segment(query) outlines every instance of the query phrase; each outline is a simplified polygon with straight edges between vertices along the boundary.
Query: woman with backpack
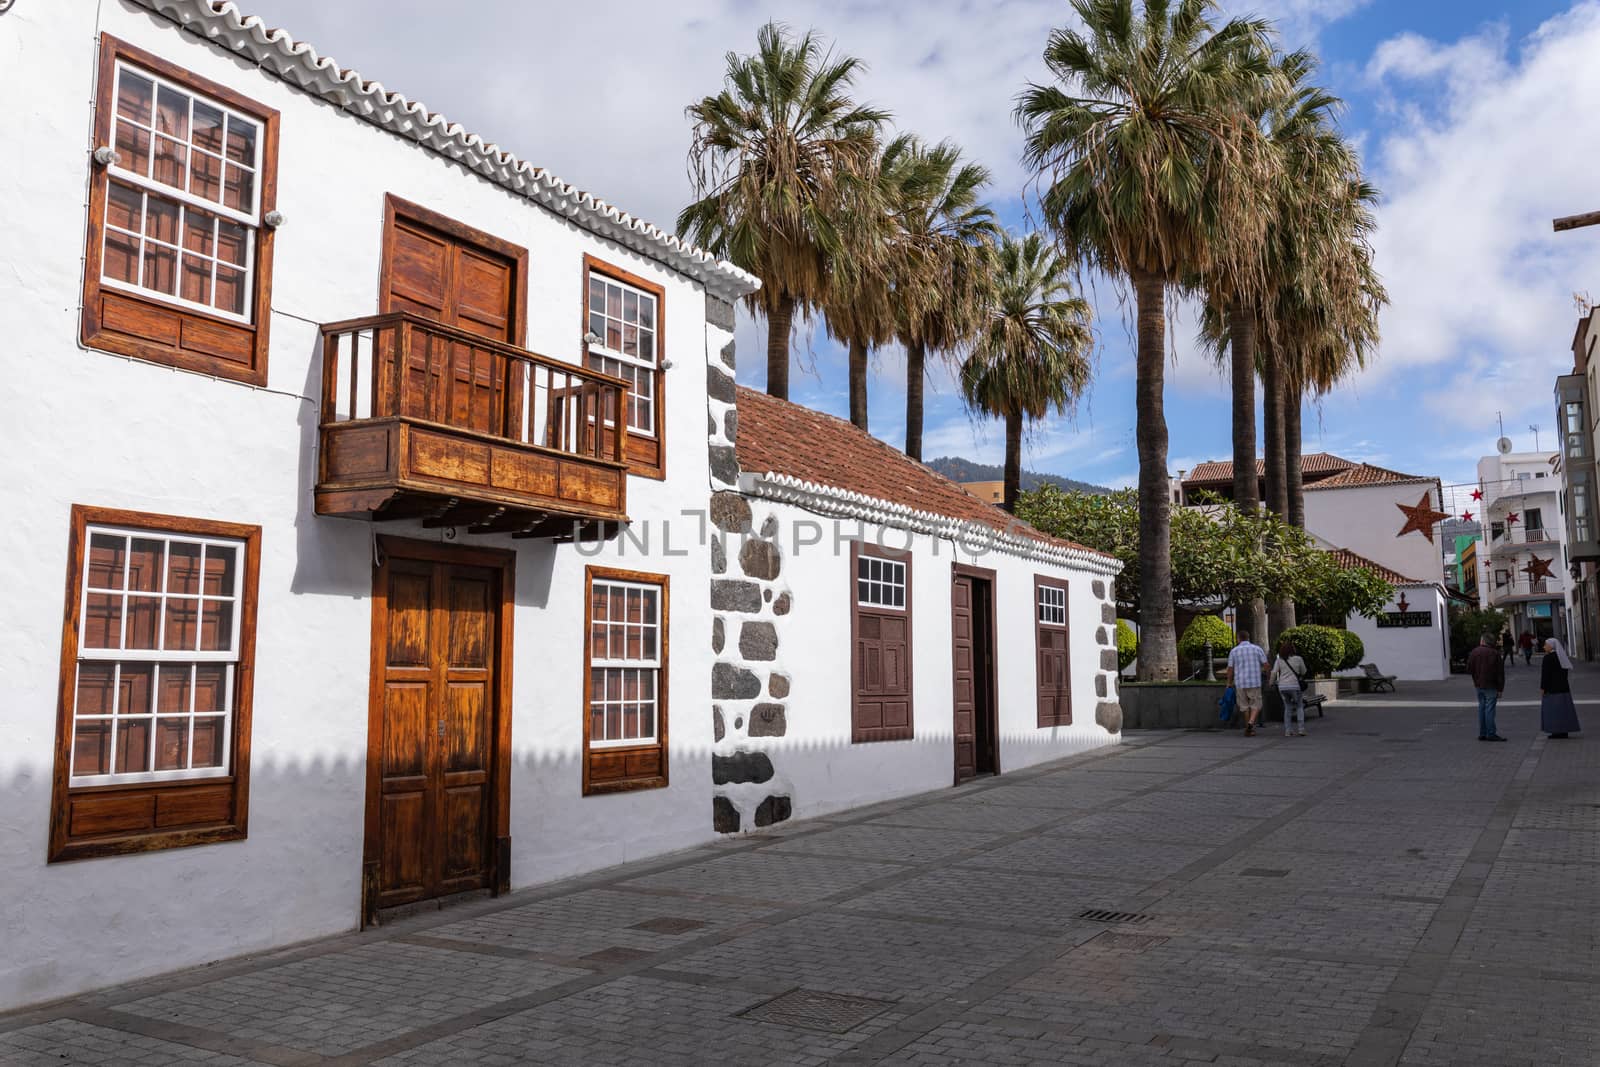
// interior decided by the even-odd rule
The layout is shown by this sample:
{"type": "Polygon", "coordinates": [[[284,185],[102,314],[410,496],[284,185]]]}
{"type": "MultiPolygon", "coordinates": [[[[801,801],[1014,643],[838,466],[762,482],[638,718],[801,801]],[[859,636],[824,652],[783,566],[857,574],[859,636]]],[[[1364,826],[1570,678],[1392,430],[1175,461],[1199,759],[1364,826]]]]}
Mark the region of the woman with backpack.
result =
{"type": "Polygon", "coordinates": [[[1298,736],[1306,736],[1303,696],[1303,681],[1307,668],[1303,658],[1298,655],[1292,640],[1281,639],[1277,649],[1277,654],[1270,669],[1268,684],[1276,686],[1282,703],[1284,737],[1291,736],[1291,715],[1298,718],[1298,736]]]}

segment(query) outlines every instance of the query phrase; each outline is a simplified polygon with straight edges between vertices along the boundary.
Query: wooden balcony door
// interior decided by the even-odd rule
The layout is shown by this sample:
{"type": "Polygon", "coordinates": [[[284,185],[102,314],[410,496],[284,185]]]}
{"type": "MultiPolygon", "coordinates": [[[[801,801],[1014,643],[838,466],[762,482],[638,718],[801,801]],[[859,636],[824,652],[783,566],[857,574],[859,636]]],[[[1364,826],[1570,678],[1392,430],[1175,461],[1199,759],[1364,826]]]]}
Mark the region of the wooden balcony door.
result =
{"type": "MultiPolygon", "coordinates": [[[[527,252],[520,247],[390,195],[387,200],[380,292],[380,312],[409,311],[488,339],[519,346],[524,344],[527,252]]],[[[500,361],[491,359],[487,352],[437,337],[417,342],[409,354],[400,392],[400,414],[485,433],[505,433],[507,384],[500,361]]],[[[385,353],[384,368],[392,375],[393,353],[385,353]]]]}
{"type": "Polygon", "coordinates": [[[982,774],[998,773],[997,722],[993,618],[993,572],[958,565],[953,574],[951,603],[953,651],[953,724],[956,785],[982,774]]]}
{"type": "Polygon", "coordinates": [[[477,889],[503,889],[508,881],[509,676],[505,657],[510,645],[510,554],[485,550],[456,550],[384,537],[375,582],[363,917],[371,922],[379,909],[477,889]]]}

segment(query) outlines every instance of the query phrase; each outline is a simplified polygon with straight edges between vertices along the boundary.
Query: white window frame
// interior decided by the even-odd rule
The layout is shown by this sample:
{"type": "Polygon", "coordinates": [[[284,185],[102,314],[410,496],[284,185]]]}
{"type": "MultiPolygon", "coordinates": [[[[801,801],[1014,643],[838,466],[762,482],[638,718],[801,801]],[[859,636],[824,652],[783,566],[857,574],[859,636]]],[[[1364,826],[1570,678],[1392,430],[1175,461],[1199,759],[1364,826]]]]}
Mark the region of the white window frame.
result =
{"type": "MultiPolygon", "coordinates": [[[[653,325],[649,331],[654,341],[649,361],[609,347],[604,343],[604,331],[598,331],[599,342],[587,343],[587,351],[590,356],[617,361],[653,375],[660,369],[661,333],[660,300],[656,294],[617,279],[599,270],[591,268],[588,272],[585,294],[585,332],[594,332],[590,323],[591,316],[599,314],[603,320],[615,321],[624,330],[628,324],[622,319],[614,319],[603,310],[595,312],[590,291],[597,280],[604,286],[613,286],[622,291],[624,302],[628,293],[634,293],[639,300],[651,300],[654,310],[653,325]]],[[[656,438],[660,421],[658,384],[652,379],[652,389],[647,406],[650,424],[648,429],[628,425],[628,434],[656,438]]]]}
{"type": "Polygon", "coordinates": [[[636,624],[621,620],[591,620],[585,639],[590,650],[589,666],[591,673],[588,713],[592,724],[595,709],[611,703],[593,691],[593,671],[635,671],[648,676],[650,697],[654,707],[650,734],[637,737],[604,739],[595,737],[591,726],[589,744],[591,749],[637,747],[659,743],[662,701],[660,687],[664,633],[662,622],[663,587],[655,583],[596,577],[589,582],[591,603],[597,591],[606,590],[608,602],[611,589],[646,591],[655,593],[654,617],[636,624]],[[607,650],[610,648],[609,631],[613,627],[641,629],[641,647],[644,628],[654,628],[656,636],[654,656],[649,658],[601,658],[592,655],[595,625],[605,625],[608,630],[607,650]]]}
{"type": "Polygon", "coordinates": [[[69,766],[69,788],[228,777],[232,772],[232,749],[238,664],[241,657],[241,630],[246,543],[240,540],[169,532],[148,528],[90,525],[84,528],[77,659],[74,669],[73,719],[70,725],[69,750],[75,759],[77,725],[81,722],[105,722],[111,726],[108,765],[115,768],[121,720],[140,718],[150,724],[148,771],[79,775],[69,766]],[[156,599],[156,649],[98,648],[87,646],[90,594],[121,595],[119,644],[126,645],[130,597],[139,596],[156,599]],[[188,719],[186,763],[192,764],[196,718],[222,718],[222,763],[216,767],[154,770],[158,720],[181,717],[188,719]],[[187,716],[157,713],[162,664],[192,667],[205,664],[225,664],[222,712],[196,712],[195,703],[199,685],[190,683],[187,716]],[[203,601],[231,602],[230,647],[224,650],[165,649],[167,600],[194,600],[196,607],[196,645],[204,631],[203,601]],[[113,662],[113,707],[110,715],[82,715],[79,694],[81,667],[86,662],[113,662]],[[122,589],[102,589],[90,585],[93,542],[100,535],[124,539],[122,589]],[[135,592],[129,588],[132,555],[132,540],[162,542],[160,592],[135,592]],[[152,664],[150,709],[147,714],[125,716],[120,713],[121,677],[124,664],[152,664]],[[167,591],[172,544],[201,546],[198,593],[190,594],[167,591]],[[209,547],[229,548],[234,554],[233,591],[227,594],[205,594],[205,553],[209,547]]]}
{"type": "Polygon", "coordinates": [[[860,552],[857,557],[854,581],[856,604],[861,607],[886,611],[905,611],[907,594],[907,567],[906,562],[860,552]]]}
{"type": "Polygon", "coordinates": [[[1040,625],[1065,627],[1067,622],[1067,591],[1065,587],[1041,583],[1038,587],[1038,596],[1036,604],[1036,620],[1040,625]]]}
{"type": "MultiPolygon", "coordinates": [[[[151,193],[176,204],[179,208],[177,244],[173,246],[142,233],[131,233],[109,223],[111,183],[106,184],[106,218],[101,222],[101,285],[246,325],[252,324],[256,284],[256,260],[263,178],[262,157],[267,130],[263,121],[224,104],[205,93],[119,58],[115,64],[107,129],[108,146],[115,147],[118,124],[134,125],[148,134],[151,140],[149,166],[153,175],[145,175],[125,167],[120,159],[107,168],[109,177],[141,191],[141,230],[145,227],[151,193]],[[185,176],[192,174],[192,153],[213,154],[193,143],[194,101],[199,101],[224,113],[226,123],[236,120],[254,127],[254,157],[248,166],[252,177],[251,210],[246,213],[154,179],[153,172],[157,138],[164,137],[153,128],[161,87],[189,97],[189,139],[185,141],[185,176]],[[241,225],[247,231],[244,264],[237,267],[243,272],[244,312],[238,313],[181,297],[183,259],[191,254],[183,244],[190,209],[201,211],[241,225]],[[151,125],[147,127],[118,113],[117,106],[124,71],[152,82],[151,125]],[[129,283],[106,273],[108,237],[113,233],[138,240],[140,283],[129,283]],[[171,250],[175,257],[176,292],[168,294],[142,284],[147,243],[171,250]]],[[[227,165],[225,124],[223,154],[219,158],[219,190],[225,195],[227,165]]],[[[211,291],[214,295],[219,256],[196,253],[195,257],[211,260],[211,291]]],[[[217,228],[213,225],[213,253],[217,246],[217,228]]]]}

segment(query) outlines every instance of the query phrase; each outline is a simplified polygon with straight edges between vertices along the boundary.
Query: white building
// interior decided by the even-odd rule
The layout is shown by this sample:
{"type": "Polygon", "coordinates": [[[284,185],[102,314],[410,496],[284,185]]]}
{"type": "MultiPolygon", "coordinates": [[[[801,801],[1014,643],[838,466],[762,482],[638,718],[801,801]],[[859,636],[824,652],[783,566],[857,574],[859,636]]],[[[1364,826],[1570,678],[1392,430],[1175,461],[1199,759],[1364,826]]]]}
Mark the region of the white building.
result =
{"type": "MultiPolygon", "coordinates": [[[[1323,453],[1305,456],[1303,493],[1305,530],[1346,565],[1370,565],[1397,587],[1395,597],[1374,620],[1351,616],[1344,626],[1363,638],[1366,660],[1403,680],[1438,680],[1450,674],[1443,556],[1438,538],[1442,493],[1438,478],[1403,473],[1323,453]]],[[[1213,461],[1197,466],[1183,483],[1186,502],[1200,492],[1231,491],[1232,463],[1213,461]]]]}
{"type": "Polygon", "coordinates": [[[785,818],[896,796],[1114,741],[1120,725],[1104,662],[1107,558],[1023,530],[996,533],[994,512],[938,479],[847,482],[820,485],[802,462],[765,461],[741,481],[733,383],[733,303],[756,288],[749,276],[533,167],[226,4],[200,0],[74,0],[15,6],[0,21],[8,143],[27,146],[27,164],[0,168],[0,330],[3,347],[6,536],[0,608],[0,860],[6,871],[0,1010],[159,972],[356,928],[387,907],[543,883],[785,818]],[[762,530],[833,514],[867,524],[819,555],[777,560],[762,530]],[[714,517],[753,509],[756,547],[709,537],[714,517]],[[989,623],[976,663],[952,664],[963,624],[989,623]],[[878,550],[906,532],[910,556],[878,550]]]}
{"type": "Polygon", "coordinates": [[[1479,554],[1482,570],[1479,586],[1483,606],[1505,612],[1515,635],[1531,631],[1539,640],[1551,636],[1569,639],[1568,564],[1565,553],[1566,526],[1562,501],[1563,484],[1554,452],[1508,452],[1479,459],[1478,474],[1483,522],[1487,533],[1479,554]]]}

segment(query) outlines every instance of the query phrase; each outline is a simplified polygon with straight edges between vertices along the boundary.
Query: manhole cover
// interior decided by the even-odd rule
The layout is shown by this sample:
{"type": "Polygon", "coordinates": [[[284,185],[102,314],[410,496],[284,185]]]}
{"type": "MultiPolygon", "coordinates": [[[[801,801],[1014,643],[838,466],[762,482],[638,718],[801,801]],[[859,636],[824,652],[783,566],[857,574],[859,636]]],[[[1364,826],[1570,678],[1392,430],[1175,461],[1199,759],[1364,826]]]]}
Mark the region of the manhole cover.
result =
{"type": "Polygon", "coordinates": [[[634,924],[629,929],[638,930],[667,935],[677,935],[706,926],[706,921],[677,917],[666,916],[651,919],[634,924]]]}
{"type": "Polygon", "coordinates": [[[614,946],[582,956],[583,961],[602,965],[623,964],[634,962],[652,955],[649,951],[620,946],[614,946]]]}
{"type": "Polygon", "coordinates": [[[1087,909],[1078,913],[1077,918],[1095,922],[1125,924],[1142,924],[1149,921],[1154,917],[1147,914],[1103,909],[1087,909]]]}
{"type": "Polygon", "coordinates": [[[1086,944],[1105,949],[1134,954],[1142,953],[1167,941],[1166,936],[1131,934],[1107,930],[1097,935],[1089,940],[1086,944]]]}
{"type": "Polygon", "coordinates": [[[755,1021],[844,1034],[892,1007],[890,1003],[872,999],[797,988],[736,1014],[755,1021]]]}
{"type": "Polygon", "coordinates": [[[1248,868],[1241,871],[1240,875],[1246,877],[1271,878],[1280,878],[1285,877],[1290,873],[1290,869],[1262,868],[1248,868]]]}

